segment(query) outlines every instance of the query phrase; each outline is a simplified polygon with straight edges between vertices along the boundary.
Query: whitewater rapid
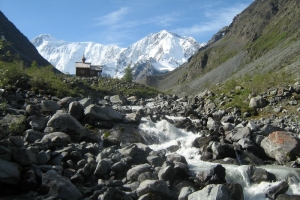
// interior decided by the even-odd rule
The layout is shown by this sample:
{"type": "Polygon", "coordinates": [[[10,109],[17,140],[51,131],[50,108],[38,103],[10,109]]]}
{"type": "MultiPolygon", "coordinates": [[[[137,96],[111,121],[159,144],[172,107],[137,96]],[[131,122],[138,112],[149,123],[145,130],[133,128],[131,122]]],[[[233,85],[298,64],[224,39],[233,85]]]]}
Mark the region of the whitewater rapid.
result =
{"type": "MultiPolygon", "coordinates": [[[[146,118],[143,118],[139,126],[139,128],[144,136],[149,145],[150,149],[157,150],[165,149],[173,145],[178,145],[181,147],[175,152],[182,155],[186,158],[190,169],[193,173],[199,173],[206,170],[211,166],[217,164],[215,163],[205,162],[200,160],[201,155],[199,153],[199,149],[192,146],[192,142],[201,135],[194,133],[179,129],[165,120],[159,121],[155,123],[146,118]]],[[[262,182],[258,184],[251,184],[247,175],[247,171],[248,165],[236,165],[222,164],[222,166],[226,168],[226,182],[239,183],[243,188],[244,196],[245,200],[263,200],[267,199],[264,192],[271,187],[277,185],[283,180],[287,181],[289,185],[289,190],[285,193],[291,195],[300,195],[300,174],[296,171],[300,169],[291,168],[286,166],[270,165],[256,166],[259,168],[263,168],[276,176],[278,181],[270,183],[271,182],[262,182]]]]}

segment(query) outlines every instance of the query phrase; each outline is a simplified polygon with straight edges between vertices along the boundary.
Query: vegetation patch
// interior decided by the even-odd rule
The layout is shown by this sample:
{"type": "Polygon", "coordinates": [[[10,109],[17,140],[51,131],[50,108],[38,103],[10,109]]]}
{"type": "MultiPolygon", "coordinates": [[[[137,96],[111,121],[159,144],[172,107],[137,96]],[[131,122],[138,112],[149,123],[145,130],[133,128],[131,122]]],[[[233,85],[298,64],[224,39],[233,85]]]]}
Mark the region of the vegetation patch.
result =
{"type": "MultiPolygon", "coordinates": [[[[217,95],[211,98],[217,103],[224,102],[222,106],[224,109],[237,108],[243,112],[247,112],[254,116],[258,114],[257,110],[249,107],[250,98],[259,94],[264,95],[271,98],[271,96],[267,94],[267,91],[277,88],[281,87],[285,88],[295,83],[295,76],[287,73],[282,70],[279,72],[272,72],[261,74],[257,74],[253,76],[249,74],[239,78],[234,77],[222,84],[217,86],[212,86],[211,91],[217,95]]],[[[269,114],[274,113],[272,110],[262,109],[260,115],[260,116],[269,114]]],[[[299,97],[295,96],[292,98],[296,99],[299,97]]],[[[286,108],[290,109],[290,106],[286,106],[286,108]]]]}

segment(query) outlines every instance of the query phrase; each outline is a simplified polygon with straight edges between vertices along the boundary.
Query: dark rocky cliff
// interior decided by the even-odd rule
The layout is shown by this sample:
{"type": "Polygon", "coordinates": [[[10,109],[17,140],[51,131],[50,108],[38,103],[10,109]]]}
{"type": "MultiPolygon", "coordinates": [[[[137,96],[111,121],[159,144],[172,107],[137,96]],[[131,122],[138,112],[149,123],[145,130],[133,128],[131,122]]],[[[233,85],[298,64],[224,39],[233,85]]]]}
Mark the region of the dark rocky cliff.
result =
{"type": "Polygon", "coordinates": [[[28,39],[28,38],[21,33],[12,22],[10,22],[6,16],[0,11],[0,37],[11,44],[8,48],[7,50],[9,50],[12,55],[19,55],[19,58],[23,61],[25,65],[30,66],[33,61],[37,62],[39,66],[44,66],[51,65],[48,61],[41,56],[36,49],[28,39]]]}

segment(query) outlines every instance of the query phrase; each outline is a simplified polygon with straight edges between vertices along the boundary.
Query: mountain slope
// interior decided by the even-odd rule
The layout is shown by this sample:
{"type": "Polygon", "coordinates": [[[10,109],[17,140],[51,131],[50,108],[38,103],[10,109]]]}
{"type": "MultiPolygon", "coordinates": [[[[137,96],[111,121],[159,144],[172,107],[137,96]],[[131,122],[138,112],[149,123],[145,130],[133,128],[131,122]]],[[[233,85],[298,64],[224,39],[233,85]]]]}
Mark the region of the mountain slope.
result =
{"type": "Polygon", "coordinates": [[[299,66],[300,54],[300,34],[298,30],[300,25],[298,22],[300,15],[299,3],[295,0],[277,1],[271,0],[256,0],[247,8],[235,18],[228,28],[224,37],[216,42],[209,45],[201,50],[190,58],[188,63],[186,63],[174,71],[162,76],[156,77],[148,77],[145,83],[158,87],[159,90],[172,91],[182,96],[185,95],[195,94],[209,86],[214,85],[235,76],[241,76],[245,74],[251,74],[266,72],[272,70],[279,70],[285,67],[292,66],[299,66]]]}
{"type": "MultiPolygon", "coordinates": [[[[18,56],[23,61],[25,65],[31,65],[32,62],[35,61],[41,66],[43,66],[52,65],[40,55],[36,49],[28,39],[17,29],[13,23],[8,20],[4,14],[0,11],[0,38],[7,42],[11,44],[5,49],[10,52],[11,56],[12,55],[18,56]]],[[[2,50],[4,49],[0,49],[0,51],[2,50]]]]}
{"type": "Polygon", "coordinates": [[[130,64],[134,67],[135,78],[139,78],[151,74],[151,75],[175,69],[183,63],[187,61],[189,57],[195,53],[203,45],[196,42],[193,38],[180,36],[164,30],[158,33],[150,35],[131,45],[127,48],[121,48],[113,45],[107,46],[90,42],[70,42],[60,41],[54,38],[50,35],[41,35],[33,39],[32,42],[41,54],[50,62],[60,70],[71,74],[75,73],[74,63],[81,60],[83,53],[87,59],[87,62],[91,62],[94,64],[104,65],[103,70],[103,74],[113,77],[122,77],[126,66],[130,64]],[[141,66],[147,65],[146,69],[142,69],[141,66]]]}

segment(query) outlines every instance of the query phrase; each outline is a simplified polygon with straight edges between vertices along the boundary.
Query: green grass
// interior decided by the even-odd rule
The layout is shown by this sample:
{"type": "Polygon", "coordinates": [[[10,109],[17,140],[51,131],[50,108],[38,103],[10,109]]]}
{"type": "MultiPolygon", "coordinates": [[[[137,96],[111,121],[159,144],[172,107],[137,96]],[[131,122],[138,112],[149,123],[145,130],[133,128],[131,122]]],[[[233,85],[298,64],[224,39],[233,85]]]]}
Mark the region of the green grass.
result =
{"type": "Polygon", "coordinates": [[[53,72],[53,66],[38,67],[35,61],[32,63],[31,67],[27,68],[20,62],[8,62],[0,61],[0,88],[9,89],[13,87],[21,87],[37,94],[55,95],[60,98],[68,96],[76,97],[79,96],[86,96],[103,97],[107,95],[112,95],[121,94],[126,96],[151,97],[155,96],[160,92],[154,88],[133,82],[129,82],[119,79],[101,77],[97,79],[97,83],[92,82],[88,79],[61,74],[57,74],[53,72]]]}
{"type": "Polygon", "coordinates": [[[279,72],[272,72],[261,74],[257,74],[253,76],[248,75],[238,78],[233,78],[218,86],[214,86],[210,89],[217,95],[212,99],[219,102],[216,103],[220,103],[221,100],[217,98],[223,95],[227,97],[226,103],[222,107],[226,109],[237,107],[243,112],[248,112],[252,114],[252,116],[257,115],[257,111],[253,108],[249,108],[249,101],[250,103],[249,95],[253,95],[255,96],[260,94],[265,93],[271,88],[286,87],[295,83],[295,76],[284,72],[283,70],[279,72]],[[237,89],[236,86],[241,86],[243,89],[237,89]]]}

